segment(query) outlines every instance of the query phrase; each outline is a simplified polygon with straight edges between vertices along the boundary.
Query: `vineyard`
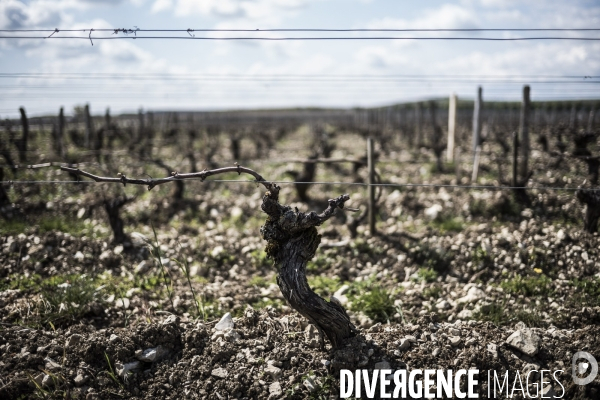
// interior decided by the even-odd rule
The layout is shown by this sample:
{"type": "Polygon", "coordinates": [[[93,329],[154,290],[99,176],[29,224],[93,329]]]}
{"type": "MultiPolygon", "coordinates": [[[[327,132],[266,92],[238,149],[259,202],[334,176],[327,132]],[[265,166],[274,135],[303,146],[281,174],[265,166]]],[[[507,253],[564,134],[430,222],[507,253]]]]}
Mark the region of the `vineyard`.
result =
{"type": "Polygon", "coordinates": [[[50,398],[93,399],[121,398],[294,399],[339,397],[339,369],[480,369],[481,398],[488,398],[487,371],[509,372],[509,383],[533,370],[563,370],[560,381],[542,386],[539,396],[571,399],[600,398],[600,377],[584,387],[572,383],[571,358],[579,351],[600,355],[600,194],[598,183],[600,163],[600,125],[597,101],[530,103],[528,87],[521,103],[445,99],[366,109],[294,109],[215,112],[146,112],[130,115],[93,114],[87,105],[53,115],[29,118],[22,107],[20,119],[4,120],[0,129],[0,398],[50,398]],[[306,274],[308,307],[286,280],[284,255],[301,245],[299,269],[306,274]]]}

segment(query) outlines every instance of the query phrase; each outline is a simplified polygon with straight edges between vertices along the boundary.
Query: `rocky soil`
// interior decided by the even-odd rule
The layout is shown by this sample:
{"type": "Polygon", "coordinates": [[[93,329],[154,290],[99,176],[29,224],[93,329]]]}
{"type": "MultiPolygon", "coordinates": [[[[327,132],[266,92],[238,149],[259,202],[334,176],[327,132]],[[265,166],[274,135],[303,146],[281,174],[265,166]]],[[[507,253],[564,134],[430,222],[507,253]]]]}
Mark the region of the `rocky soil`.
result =
{"type": "MultiPolygon", "coordinates": [[[[100,186],[48,187],[15,186],[9,193],[22,220],[2,221],[0,240],[0,399],[57,398],[105,399],[120,398],[225,399],[336,398],[339,393],[338,369],[345,367],[367,369],[480,369],[482,398],[487,396],[487,370],[523,375],[534,369],[560,370],[566,399],[600,398],[600,376],[584,387],[572,384],[571,357],[580,350],[600,358],[600,237],[582,231],[582,209],[571,191],[529,190],[530,204],[517,204],[510,192],[435,188],[385,188],[379,202],[378,236],[369,233],[364,222],[353,224],[359,213],[341,212],[319,229],[322,237],[320,249],[308,268],[309,284],[322,297],[334,296],[345,307],[361,334],[342,349],[323,348],[317,331],[285,304],[274,279],[276,272],[265,255],[259,230],[265,216],[260,212],[261,191],[252,183],[237,184],[188,182],[184,200],[175,200],[167,186],[146,193],[136,188],[102,189],[104,194],[125,194],[138,197],[121,210],[129,242],[113,243],[108,219],[98,201],[100,186]]],[[[315,185],[310,188],[310,203],[298,202],[292,185],[283,185],[281,200],[302,210],[322,210],[330,197],[350,192],[350,207],[365,208],[365,192],[352,186],[315,185]]],[[[382,180],[392,183],[467,183],[453,173],[431,173],[424,162],[406,165],[380,164],[382,180]]],[[[575,185],[575,171],[549,170],[541,157],[533,156],[535,185],[575,185]]],[[[286,167],[255,166],[263,175],[278,178],[286,167]]],[[[315,179],[335,181],[342,179],[324,166],[315,179]]],[[[543,394],[561,396],[563,389],[555,381],[543,394]]],[[[148,173],[155,176],[165,173],[132,167],[130,175],[148,173]]],[[[498,184],[489,170],[481,179],[481,184],[498,184]]],[[[55,179],[62,173],[53,170],[35,179],[55,179]]],[[[403,154],[393,152],[389,157],[402,160],[403,154]]]]}

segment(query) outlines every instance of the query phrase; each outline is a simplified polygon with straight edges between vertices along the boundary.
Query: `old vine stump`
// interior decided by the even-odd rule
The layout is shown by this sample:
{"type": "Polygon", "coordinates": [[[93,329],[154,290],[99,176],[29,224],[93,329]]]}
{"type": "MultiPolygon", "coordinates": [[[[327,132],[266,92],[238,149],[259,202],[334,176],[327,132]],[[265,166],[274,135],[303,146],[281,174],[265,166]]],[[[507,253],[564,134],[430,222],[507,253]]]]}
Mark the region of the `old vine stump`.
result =
{"type": "Polygon", "coordinates": [[[263,196],[262,209],[268,216],[266,223],[261,228],[261,237],[267,241],[266,253],[274,262],[278,270],[277,283],[284,297],[294,309],[309,320],[322,332],[326,335],[334,349],[340,348],[346,340],[356,335],[357,331],[343,307],[333,299],[328,302],[320,297],[309,287],[306,276],[306,268],[308,261],[313,258],[320,243],[321,237],[318,233],[316,227],[328,220],[338,208],[343,208],[345,201],[349,200],[349,196],[345,195],[329,200],[329,205],[320,215],[315,212],[303,213],[288,206],[282,205],[278,202],[279,187],[274,184],[268,192],[263,196]]]}
{"type": "Polygon", "coordinates": [[[597,190],[586,189],[580,188],[576,193],[578,200],[582,203],[586,204],[586,211],[584,223],[584,230],[590,233],[594,233],[598,231],[598,224],[600,217],[600,190],[596,189],[597,190]]]}

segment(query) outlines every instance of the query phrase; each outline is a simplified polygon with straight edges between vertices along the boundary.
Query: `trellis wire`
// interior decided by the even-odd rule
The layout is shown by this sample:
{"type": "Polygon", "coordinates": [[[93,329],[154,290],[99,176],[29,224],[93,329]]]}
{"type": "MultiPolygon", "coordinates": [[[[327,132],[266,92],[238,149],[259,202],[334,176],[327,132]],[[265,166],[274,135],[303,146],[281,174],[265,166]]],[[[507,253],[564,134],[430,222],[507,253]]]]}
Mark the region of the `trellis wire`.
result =
{"type": "MultiPolygon", "coordinates": [[[[516,189],[537,190],[574,191],[582,189],[578,187],[556,187],[534,186],[505,186],[483,185],[461,185],[443,184],[391,183],[374,183],[372,184],[361,182],[325,181],[304,182],[273,180],[267,180],[267,182],[276,184],[313,185],[335,185],[358,186],[368,187],[372,186],[377,187],[389,187],[393,188],[412,187],[437,188],[453,188],[483,190],[512,190],[516,189]]],[[[77,181],[64,181],[62,180],[48,181],[1,181],[0,184],[6,185],[31,184],[94,184],[111,183],[111,182],[77,181]]],[[[251,183],[255,184],[259,182],[252,180],[229,180],[225,179],[213,180],[203,180],[200,178],[181,179],[181,181],[196,181],[220,183],[251,183]]],[[[584,188],[587,190],[600,190],[600,188],[584,188]]],[[[131,185],[135,187],[141,185],[131,185]]]]}

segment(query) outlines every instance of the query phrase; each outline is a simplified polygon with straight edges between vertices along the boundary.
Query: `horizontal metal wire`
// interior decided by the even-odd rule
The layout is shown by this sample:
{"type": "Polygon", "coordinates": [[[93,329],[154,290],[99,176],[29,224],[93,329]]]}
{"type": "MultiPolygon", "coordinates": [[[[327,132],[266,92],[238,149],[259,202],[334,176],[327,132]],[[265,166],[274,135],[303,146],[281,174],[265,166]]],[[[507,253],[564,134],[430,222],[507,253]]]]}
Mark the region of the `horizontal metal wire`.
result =
{"type": "MultiPolygon", "coordinates": [[[[465,185],[414,183],[408,183],[404,184],[398,183],[373,183],[373,184],[361,182],[326,181],[306,182],[294,181],[266,180],[270,183],[281,184],[306,185],[339,185],[368,187],[372,186],[377,187],[402,188],[408,187],[439,188],[452,188],[482,190],[513,190],[517,189],[534,190],[569,191],[576,191],[583,188],[575,187],[556,187],[534,186],[505,186],[483,185],[465,185]]],[[[57,180],[53,181],[1,181],[0,184],[5,185],[36,184],[92,184],[111,183],[109,182],[81,181],[68,181],[57,180]]],[[[188,179],[183,179],[180,181],[200,181],[205,182],[247,184],[249,183],[258,184],[259,182],[252,180],[211,180],[209,179],[203,180],[199,178],[192,178],[188,179]]],[[[587,190],[600,191],[600,188],[584,188],[587,190]]]]}
{"type": "Polygon", "coordinates": [[[207,37],[185,36],[103,36],[96,37],[84,36],[53,36],[49,37],[43,36],[0,36],[0,39],[78,39],[89,40],[93,43],[94,40],[120,40],[125,39],[140,40],[144,39],[189,40],[218,41],[236,41],[240,40],[257,41],[318,41],[341,40],[345,41],[360,40],[422,40],[431,41],[435,40],[450,41],[522,41],[545,40],[565,40],[588,41],[600,41],[600,37],[577,37],[555,36],[522,37],[508,38],[474,37],[420,37],[416,36],[406,37],[384,36],[362,37],[346,37],[342,36],[320,37],[255,37],[249,36],[227,37],[207,37]]]}

